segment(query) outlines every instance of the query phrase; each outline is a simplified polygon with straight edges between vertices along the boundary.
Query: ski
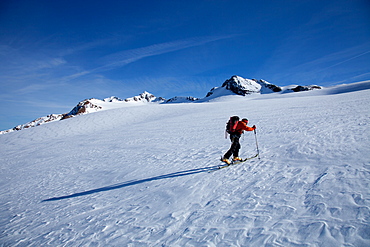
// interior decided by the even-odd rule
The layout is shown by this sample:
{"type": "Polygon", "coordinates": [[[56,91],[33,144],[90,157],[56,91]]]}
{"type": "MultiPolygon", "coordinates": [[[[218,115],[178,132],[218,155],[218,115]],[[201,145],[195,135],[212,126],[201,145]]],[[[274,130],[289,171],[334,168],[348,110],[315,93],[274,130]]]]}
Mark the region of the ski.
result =
{"type": "Polygon", "coordinates": [[[237,164],[242,163],[251,159],[258,157],[259,154],[257,152],[257,154],[251,157],[243,159],[244,160],[232,162],[231,164],[237,164]]]}
{"type": "Polygon", "coordinates": [[[229,164],[221,165],[216,168],[215,169],[210,171],[210,172],[215,171],[231,166],[242,163],[254,158],[258,157],[258,152],[257,154],[251,157],[246,158],[240,161],[236,161],[232,162],[229,164]]]}
{"type": "Polygon", "coordinates": [[[229,164],[224,165],[220,166],[219,167],[218,169],[226,168],[227,167],[238,164],[242,163],[254,158],[258,157],[258,154],[255,155],[251,157],[246,158],[240,161],[234,161],[229,164]]]}

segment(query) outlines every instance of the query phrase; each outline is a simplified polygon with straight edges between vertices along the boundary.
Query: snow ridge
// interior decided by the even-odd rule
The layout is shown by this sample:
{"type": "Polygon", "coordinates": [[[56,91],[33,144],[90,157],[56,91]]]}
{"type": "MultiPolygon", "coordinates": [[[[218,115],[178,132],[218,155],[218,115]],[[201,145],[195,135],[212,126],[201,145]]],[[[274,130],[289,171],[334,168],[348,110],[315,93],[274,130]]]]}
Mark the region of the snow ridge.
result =
{"type": "MultiPolygon", "coordinates": [[[[222,97],[228,95],[236,95],[247,96],[253,94],[260,94],[296,92],[307,91],[317,89],[322,89],[322,87],[316,85],[306,86],[301,86],[297,85],[289,87],[282,88],[261,79],[260,80],[254,79],[246,79],[240,76],[234,75],[223,83],[221,87],[214,87],[207,93],[205,98],[201,99],[192,97],[177,97],[177,96],[167,100],[161,97],[157,97],[146,91],[139,95],[129,98],[124,99],[114,96],[101,100],[92,98],[90,99],[86,99],[78,103],[70,112],[62,114],[53,114],[39,118],[25,124],[19,125],[11,129],[3,131],[0,131],[0,134],[4,134],[29,128],[38,126],[43,124],[61,120],[110,108],[112,108],[106,104],[113,103],[111,104],[123,103],[138,104],[155,103],[159,104],[174,103],[190,103],[203,102],[213,100],[218,97],[222,97]]],[[[115,108],[119,105],[114,105],[113,108],[115,108]]]]}
{"type": "Polygon", "coordinates": [[[128,102],[163,102],[164,99],[160,97],[161,98],[158,98],[152,94],[145,91],[143,93],[138,96],[136,96],[129,98],[127,98],[123,101],[128,102]]]}
{"type": "Polygon", "coordinates": [[[29,128],[39,126],[46,123],[62,120],[65,115],[66,114],[51,114],[46,116],[38,118],[30,122],[20,125],[8,130],[0,131],[0,134],[4,134],[29,128]]]}
{"type": "Polygon", "coordinates": [[[282,90],[282,88],[280,87],[270,83],[266,81],[261,79],[259,80],[253,79],[255,82],[261,85],[261,89],[260,92],[262,93],[266,93],[281,92],[282,90]]]}
{"type": "Polygon", "coordinates": [[[178,96],[174,97],[168,100],[164,101],[164,103],[185,103],[194,102],[198,100],[199,100],[199,98],[191,97],[192,96],[186,97],[181,97],[178,96]]]}

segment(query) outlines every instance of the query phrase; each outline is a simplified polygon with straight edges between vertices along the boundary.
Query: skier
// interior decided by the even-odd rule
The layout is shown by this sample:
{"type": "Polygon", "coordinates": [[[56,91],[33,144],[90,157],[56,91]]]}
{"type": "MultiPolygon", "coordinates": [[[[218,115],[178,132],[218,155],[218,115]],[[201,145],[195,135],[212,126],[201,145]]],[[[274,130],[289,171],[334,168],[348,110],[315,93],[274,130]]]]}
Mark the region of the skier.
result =
{"type": "Polygon", "coordinates": [[[245,118],[241,120],[243,121],[238,121],[236,125],[235,129],[236,130],[231,133],[230,134],[231,146],[229,150],[225,153],[221,160],[226,163],[229,164],[231,163],[229,159],[232,154],[233,156],[233,161],[238,161],[242,160],[239,156],[239,151],[241,147],[239,140],[244,131],[252,131],[256,129],[256,126],[251,127],[247,126],[249,120],[245,118]]]}

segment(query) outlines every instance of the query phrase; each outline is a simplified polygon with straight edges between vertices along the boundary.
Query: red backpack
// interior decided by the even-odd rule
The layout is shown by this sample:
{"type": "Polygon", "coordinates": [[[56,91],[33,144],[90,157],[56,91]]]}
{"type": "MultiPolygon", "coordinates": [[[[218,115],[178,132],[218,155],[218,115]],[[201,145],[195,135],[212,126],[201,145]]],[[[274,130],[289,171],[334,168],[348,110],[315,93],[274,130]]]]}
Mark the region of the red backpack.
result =
{"type": "Polygon", "coordinates": [[[231,116],[229,120],[226,125],[226,132],[230,134],[234,133],[236,130],[236,128],[240,118],[237,116],[231,116]]]}

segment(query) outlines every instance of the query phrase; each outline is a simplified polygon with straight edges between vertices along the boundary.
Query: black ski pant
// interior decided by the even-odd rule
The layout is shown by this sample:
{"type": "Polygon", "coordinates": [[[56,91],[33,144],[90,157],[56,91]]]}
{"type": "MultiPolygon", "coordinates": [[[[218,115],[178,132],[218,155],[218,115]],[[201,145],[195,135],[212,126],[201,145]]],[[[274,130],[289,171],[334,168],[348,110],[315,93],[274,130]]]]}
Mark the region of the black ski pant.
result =
{"type": "Polygon", "coordinates": [[[223,158],[225,159],[229,159],[232,154],[233,156],[234,157],[239,157],[239,151],[241,147],[240,142],[240,140],[239,142],[241,136],[237,134],[231,134],[230,137],[231,142],[231,146],[230,148],[225,154],[223,158]]]}

